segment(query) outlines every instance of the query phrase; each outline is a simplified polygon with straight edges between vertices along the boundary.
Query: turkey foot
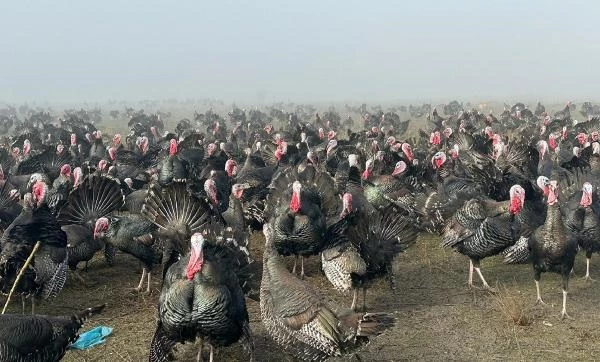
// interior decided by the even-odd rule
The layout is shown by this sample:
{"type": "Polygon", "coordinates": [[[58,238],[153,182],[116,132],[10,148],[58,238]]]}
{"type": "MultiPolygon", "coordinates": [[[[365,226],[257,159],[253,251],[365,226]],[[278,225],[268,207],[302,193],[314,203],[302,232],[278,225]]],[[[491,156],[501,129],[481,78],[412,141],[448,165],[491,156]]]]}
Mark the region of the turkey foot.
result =
{"type": "Polygon", "coordinates": [[[565,290],[563,290],[563,305],[561,313],[561,319],[572,319],[570,320],[574,319],[568,315],[566,309],[566,301],[568,292],[565,290]]]}

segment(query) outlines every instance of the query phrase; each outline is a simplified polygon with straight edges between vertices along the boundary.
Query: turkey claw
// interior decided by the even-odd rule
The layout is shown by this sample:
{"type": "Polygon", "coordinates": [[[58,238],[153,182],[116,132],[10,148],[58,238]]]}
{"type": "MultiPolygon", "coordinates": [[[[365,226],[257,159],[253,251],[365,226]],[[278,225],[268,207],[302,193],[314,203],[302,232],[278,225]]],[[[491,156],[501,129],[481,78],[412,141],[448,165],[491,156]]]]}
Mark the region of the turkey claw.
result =
{"type": "Polygon", "coordinates": [[[536,299],[536,304],[538,304],[546,306],[547,305],[541,298],[537,298],[539,299],[536,299]]]}
{"type": "Polygon", "coordinates": [[[581,278],[586,282],[595,282],[595,280],[588,275],[585,276],[581,278]]]}
{"type": "Polygon", "coordinates": [[[561,313],[561,319],[575,320],[573,319],[575,318],[573,318],[567,314],[567,312],[563,310],[561,313]]]}
{"type": "Polygon", "coordinates": [[[499,291],[495,288],[491,287],[488,285],[484,285],[483,289],[487,291],[492,294],[497,294],[499,291]]]}
{"type": "Polygon", "coordinates": [[[152,290],[150,289],[145,289],[136,287],[131,290],[134,292],[140,294],[146,295],[150,295],[152,294],[152,290]]]}

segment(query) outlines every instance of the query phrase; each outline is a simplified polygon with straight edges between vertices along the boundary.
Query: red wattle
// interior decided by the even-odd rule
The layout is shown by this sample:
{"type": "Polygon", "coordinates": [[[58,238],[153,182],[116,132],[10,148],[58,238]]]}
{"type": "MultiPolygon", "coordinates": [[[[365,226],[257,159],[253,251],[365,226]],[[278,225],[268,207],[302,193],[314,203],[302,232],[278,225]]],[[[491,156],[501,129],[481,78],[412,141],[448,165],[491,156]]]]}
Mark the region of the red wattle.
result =
{"type": "Polygon", "coordinates": [[[549,190],[548,195],[548,202],[547,200],[548,205],[552,205],[556,203],[557,202],[557,198],[555,192],[553,190],[549,190]]]}
{"type": "Polygon", "coordinates": [[[294,192],[292,195],[292,197],[290,203],[290,211],[291,209],[294,213],[298,213],[300,211],[301,207],[300,199],[298,195],[294,192]]]}
{"type": "Polygon", "coordinates": [[[521,208],[521,203],[519,199],[517,198],[513,198],[511,201],[510,207],[509,208],[509,212],[512,214],[516,214],[520,212],[521,208]]]}
{"type": "Polygon", "coordinates": [[[196,250],[192,248],[190,255],[190,257],[186,270],[186,276],[188,280],[192,280],[197,272],[201,271],[203,264],[203,252],[197,253],[196,254],[196,250]]]}
{"type": "Polygon", "coordinates": [[[580,205],[583,207],[587,207],[591,205],[592,203],[592,199],[591,195],[586,192],[583,192],[581,202],[580,200],[580,205]]]}

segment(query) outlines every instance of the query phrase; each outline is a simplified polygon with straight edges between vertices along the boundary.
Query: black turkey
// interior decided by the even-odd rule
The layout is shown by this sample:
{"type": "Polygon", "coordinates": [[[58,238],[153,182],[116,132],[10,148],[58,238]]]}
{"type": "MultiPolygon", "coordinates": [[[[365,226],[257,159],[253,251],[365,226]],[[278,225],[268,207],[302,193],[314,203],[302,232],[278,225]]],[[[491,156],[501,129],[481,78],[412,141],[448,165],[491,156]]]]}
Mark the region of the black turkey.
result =
{"type": "Polygon", "coordinates": [[[229,246],[206,240],[202,233],[194,233],[191,238],[191,246],[189,252],[169,267],[166,273],[159,302],[159,319],[157,328],[150,347],[150,362],[167,361],[172,348],[177,343],[192,342],[200,338],[200,348],[197,359],[201,361],[202,347],[204,342],[210,345],[210,360],[213,361],[213,348],[231,345],[237,341],[241,341],[252,355],[252,340],[244,295],[235,271],[239,267],[235,254],[229,250],[229,246]]]}
{"type": "Polygon", "coordinates": [[[89,308],[70,316],[28,315],[6,314],[0,315],[0,360],[15,362],[49,362],[62,360],[70,344],[76,341],[79,330],[87,319],[93,315],[99,313],[104,309],[104,305],[96,307],[89,308]]]}
{"type": "Polygon", "coordinates": [[[479,260],[499,253],[516,243],[520,236],[520,223],[517,216],[523,207],[525,196],[525,190],[519,185],[514,185],[510,191],[510,201],[499,202],[484,198],[477,198],[467,201],[454,215],[447,225],[442,238],[442,247],[454,247],[458,252],[469,257],[469,264],[468,285],[472,288],[473,280],[473,269],[476,271],[485,288],[491,289],[481,273],[479,260]]]}
{"type": "Polygon", "coordinates": [[[139,283],[135,290],[141,292],[144,280],[147,278],[147,286],[145,292],[150,294],[151,290],[151,273],[154,266],[160,265],[162,258],[162,250],[160,242],[153,236],[157,229],[155,225],[140,214],[128,214],[130,215],[114,216],[110,218],[102,217],[97,219],[94,231],[94,239],[99,239],[112,247],[111,250],[115,248],[136,258],[143,264],[142,275],[139,283]]]}
{"type": "Polygon", "coordinates": [[[15,291],[23,296],[33,296],[32,303],[32,313],[35,309],[35,299],[46,299],[56,296],[62,289],[66,280],[67,270],[67,236],[44,202],[45,193],[47,188],[43,182],[37,182],[33,187],[33,194],[26,194],[24,198],[24,207],[21,213],[5,230],[0,241],[2,249],[0,253],[0,286],[2,293],[8,293],[15,282],[17,275],[39,240],[40,246],[33,258],[33,262],[26,269],[15,291]]]}

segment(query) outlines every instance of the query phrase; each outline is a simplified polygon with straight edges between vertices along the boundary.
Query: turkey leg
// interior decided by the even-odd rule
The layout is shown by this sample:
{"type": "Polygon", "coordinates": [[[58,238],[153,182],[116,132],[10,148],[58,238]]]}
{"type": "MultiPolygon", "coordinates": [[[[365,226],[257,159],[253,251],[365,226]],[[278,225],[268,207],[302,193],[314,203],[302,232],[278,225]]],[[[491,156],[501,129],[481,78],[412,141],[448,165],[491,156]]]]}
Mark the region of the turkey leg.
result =
{"type": "Polygon", "coordinates": [[[143,283],[147,274],[147,271],[145,267],[144,266],[142,273],[142,275],[140,281],[138,285],[135,289],[135,291],[141,291],[142,287],[143,287],[143,283]]]}
{"type": "Polygon", "coordinates": [[[364,286],[362,290],[363,292],[363,301],[362,312],[365,312],[365,314],[367,309],[366,306],[366,296],[367,288],[365,287],[364,286]]]}
{"type": "Polygon", "coordinates": [[[566,303],[568,291],[568,285],[569,273],[567,272],[568,273],[563,273],[562,279],[563,305],[561,313],[561,318],[563,319],[567,318],[569,319],[573,319],[567,314],[566,307],[566,303]]]}
{"type": "Polygon", "coordinates": [[[472,260],[470,258],[469,263],[468,281],[468,288],[471,289],[473,285],[473,269],[474,269],[472,260]]]}
{"type": "Polygon", "coordinates": [[[355,306],[356,308],[356,303],[358,296],[358,288],[353,288],[353,298],[351,308],[354,311],[356,311],[355,306]]]}
{"type": "Polygon", "coordinates": [[[490,291],[494,291],[494,289],[489,286],[489,285],[484,278],[481,271],[479,261],[475,261],[477,262],[473,263],[473,267],[481,280],[484,288],[490,291]]]}
{"type": "Polygon", "coordinates": [[[536,303],[545,304],[543,305],[547,304],[542,300],[540,290],[539,283],[541,275],[541,273],[536,270],[534,270],[534,278],[536,286],[536,292],[537,294],[536,303]]]}
{"type": "Polygon", "coordinates": [[[300,256],[296,255],[294,261],[294,265],[292,270],[292,274],[296,275],[294,274],[296,274],[296,269],[298,258],[300,256]]]}
{"type": "Polygon", "coordinates": [[[196,360],[198,362],[202,362],[203,360],[202,355],[203,345],[204,343],[203,338],[199,338],[198,345],[199,343],[199,348],[196,360]]]}
{"type": "Polygon", "coordinates": [[[149,270],[147,273],[147,286],[146,293],[149,294],[150,294],[151,290],[151,273],[149,270]]]}
{"type": "Polygon", "coordinates": [[[537,297],[536,298],[536,303],[539,303],[545,305],[546,303],[542,300],[540,291],[539,280],[537,280],[535,281],[537,297]]]}
{"type": "Polygon", "coordinates": [[[591,255],[590,257],[586,257],[586,273],[584,277],[584,280],[587,281],[594,281],[590,276],[589,271],[590,267],[591,255]]]}

